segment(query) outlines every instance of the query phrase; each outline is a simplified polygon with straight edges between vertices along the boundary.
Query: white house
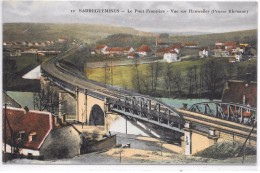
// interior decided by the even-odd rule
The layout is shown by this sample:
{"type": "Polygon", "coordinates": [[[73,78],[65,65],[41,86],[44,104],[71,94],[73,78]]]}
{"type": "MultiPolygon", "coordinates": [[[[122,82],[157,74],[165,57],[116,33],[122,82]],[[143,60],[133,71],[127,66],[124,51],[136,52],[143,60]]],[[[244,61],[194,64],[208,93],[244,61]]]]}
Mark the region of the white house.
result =
{"type": "Polygon", "coordinates": [[[235,54],[235,56],[236,62],[240,62],[242,59],[242,54],[235,54]]]}
{"type": "Polygon", "coordinates": [[[176,52],[174,51],[170,51],[172,52],[165,53],[163,57],[163,58],[165,61],[170,63],[171,62],[176,62],[181,61],[181,60],[180,56],[179,58],[176,52]]]}
{"type": "Polygon", "coordinates": [[[206,49],[201,49],[199,52],[199,56],[202,58],[210,56],[209,55],[209,51],[206,49]]]}

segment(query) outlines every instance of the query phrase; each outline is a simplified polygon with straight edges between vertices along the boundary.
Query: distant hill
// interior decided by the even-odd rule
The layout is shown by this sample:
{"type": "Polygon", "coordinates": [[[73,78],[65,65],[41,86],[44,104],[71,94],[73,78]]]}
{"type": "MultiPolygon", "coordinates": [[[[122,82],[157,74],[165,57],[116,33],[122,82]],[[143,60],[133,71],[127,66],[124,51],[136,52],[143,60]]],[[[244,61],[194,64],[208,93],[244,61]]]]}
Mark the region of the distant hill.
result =
{"type": "MultiPolygon", "coordinates": [[[[153,33],[141,31],[132,28],[106,25],[90,24],[61,24],[39,23],[4,23],[3,26],[3,41],[37,41],[56,40],[61,37],[65,37],[73,39],[78,39],[89,44],[106,44],[110,46],[130,46],[137,47],[143,44],[151,45],[155,45],[155,41],[156,35],[159,35],[159,33],[153,33]]],[[[179,42],[183,43],[188,42],[193,42],[197,43],[202,46],[210,45],[214,45],[215,41],[232,41],[249,42],[256,43],[257,35],[257,30],[256,29],[250,30],[231,32],[211,34],[203,34],[203,32],[200,32],[185,33],[185,35],[169,33],[169,38],[164,38],[163,42],[179,42]]]]}
{"type": "Polygon", "coordinates": [[[120,34],[120,33],[136,35],[149,36],[154,35],[151,33],[136,30],[132,28],[124,27],[120,27],[107,25],[89,24],[61,24],[39,23],[4,23],[3,26],[3,40],[8,41],[37,41],[56,40],[60,37],[64,37],[76,39],[79,39],[85,42],[91,43],[95,43],[96,41],[106,37],[106,36],[114,34],[120,34]]]}
{"type": "Polygon", "coordinates": [[[252,29],[254,30],[248,30],[231,32],[221,33],[207,34],[201,35],[183,36],[170,36],[169,40],[170,39],[172,41],[185,43],[186,42],[194,42],[198,44],[203,46],[210,45],[214,45],[215,42],[220,41],[224,42],[225,41],[232,41],[247,42],[256,43],[257,37],[257,29],[252,29]]]}
{"type": "MultiPolygon", "coordinates": [[[[245,31],[241,31],[222,33],[211,34],[207,34],[201,35],[201,33],[197,33],[200,35],[175,35],[169,34],[169,37],[165,38],[161,38],[161,40],[159,41],[166,42],[176,43],[179,42],[179,43],[192,42],[199,44],[197,45],[204,46],[213,45],[218,41],[224,41],[222,42],[229,41],[249,42],[253,44],[257,43],[256,42],[257,36],[257,30],[247,30],[245,31]]],[[[151,45],[155,45],[156,37],[156,35],[148,36],[141,35],[121,34],[114,34],[106,37],[107,38],[102,39],[97,42],[99,44],[105,44],[109,46],[129,46],[138,47],[143,44],[151,45]]],[[[157,35],[159,35],[158,32],[157,35]]]]}

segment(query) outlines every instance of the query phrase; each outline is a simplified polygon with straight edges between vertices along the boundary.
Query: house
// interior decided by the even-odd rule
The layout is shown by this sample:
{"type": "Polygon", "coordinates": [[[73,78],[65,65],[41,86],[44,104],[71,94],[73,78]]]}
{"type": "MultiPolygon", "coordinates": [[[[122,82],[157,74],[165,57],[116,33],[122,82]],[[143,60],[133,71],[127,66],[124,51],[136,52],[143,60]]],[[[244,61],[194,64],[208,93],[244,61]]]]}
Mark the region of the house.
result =
{"type": "Polygon", "coordinates": [[[164,47],[157,49],[155,54],[157,58],[158,57],[163,57],[165,53],[169,53],[171,51],[175,51],[179,57],[180,53],[180,49],[178,45],[176,46],[174,45],[170,47],[164,47]]]}
{"type": "Polygon", "coordinates": [[[131,47],[123,47],[122,50],[124,55],[128,55],[129,53],[134,52],[134,49],[131,47]]]}
{"type": "Polygon", "coordinates": [[[91,51],[91,55],[93,55],[97,54],[95,50],[93,48],[91,51]]]}
{"type": "Polygon", "coordinates": [[[27,46],[28,44],[28,42],[27,41],[23,41],[22,44],[23,46],[27,46]]]}
{"type": "Polygon", "coordinates": [[[234,47],[236,48],[232,48],[232,53],[244,53],[244,48],[242,47],[234,47]]]}
{"type": "Polygon", "coordinates": [[[109,53],[105,50],[109,47],[106,45],[97,45],[94,50],[96,50],[94,51],[98,54],[107,54],[109,53]]]}
{"type": "Polygon", "coordinates": [[[204,58],[209,56],[209,53],[208,48],[201,48],[199,52],[199,56],[200,58],[204,58]]]}
{"type": "Polygon", "coordinates": [[[224,46],[225,44],[225,49],[228,50],[233,49],[237,47],[237,43],[235,42],[225,42],[224,46]]]}
{"type": "Polygon", "coordinates": [[[58,42],[61,43],[63,43],[67,41],[67,38],[63,37],[59,37],[61,38],[58,38],[58,42]]]}
{"type": "Polygon", "coordinates": [[[247,43],[240,43],[239,46],[244,47],[248,47],[250,45],[247,43]]]}
{"type": "Polygon", "coordinates": [[[215,42],[215,46],[223,46],[226,45],[222,42],[215,42]]]}
{"type": "Polygon", "coordinates": [[[214,50],[212,51],[214,52],[213,56],[216,57],[228,57],[230,55],[229,51],[224,49],[224,46],[216,46],[214,50]]]}
{"type": "Polygon", "coordinates": [[[14,57],[15,56],[21,56],[22,55],[21,50],[15,50],[10,52],[10,56],[14,57]]]}
{"type": "MultiPolygon", "coordinates": [[[[6,146],[6,152],[10,154],[16,154],[31,158],[44,159],[48,159],[63,158],[72,157],[80,154],[80,137],[77,131],[71,126],[67,126],[61,127],[58,122],[59,120],[56,116],[52,116],[50,112],[37,111],[19,108],[7,107],[7,109],[3,108],[3,119],[6,117],[8,121],[8,124],[6,128],[6,138],[3,138],[3,146],[6,146]]],[[[2,147],[4,151],[5,147],[2,147]]]]}
{"type": "Polygon", "coordinates": [[[184,43],[184,47],[187,48],[197,48],[199,46],[195,43],[191,42],[187,43],[184,43]]]}
{"type": "Polygon", "coordinates": [[[141,45],[136,51],[136,53],[138,53],[140,57],[149,56],[151,52],[151,50],[149,46],[147,45],[141,45]]]}
{"type": "Polygon", "coordinates": [[[177,52],[173,51],[168,51],[170,52],[165,53],[163,57],[163,58],[165,61],[170,63],[171,62],[177,62],[182,60],[180,59],[182,58],[178,57],[177,52]]]}
{"type": "Polygon", "coordinates": [[[33,42],[28,42],[28,46],[30,47],[35,45],[34,44],[33,42]]]}
{"type": "Polygon", "coordinates": [[[251,82],[236,80],[230,80],[228,81],[227,81],[224,87],[222,98],[222,102],[227,103],[234,103],[238,104],[249,105],[256,108],[257,104],[257,83],[252,81],[251,82]]]}
{"type": "Polygon", "coordinates": [[[45,42],[41,42],[40,45],[41,46],[45,47],[46,45],[46,43],[45,42]]]}
{"type": "Polygon", "coordinates": [[[140,57],[139,56],[138,54],[134,52],[130,52],[129,54],[128,52],[127,58],[131,59],[136,58],[140,57]]]}

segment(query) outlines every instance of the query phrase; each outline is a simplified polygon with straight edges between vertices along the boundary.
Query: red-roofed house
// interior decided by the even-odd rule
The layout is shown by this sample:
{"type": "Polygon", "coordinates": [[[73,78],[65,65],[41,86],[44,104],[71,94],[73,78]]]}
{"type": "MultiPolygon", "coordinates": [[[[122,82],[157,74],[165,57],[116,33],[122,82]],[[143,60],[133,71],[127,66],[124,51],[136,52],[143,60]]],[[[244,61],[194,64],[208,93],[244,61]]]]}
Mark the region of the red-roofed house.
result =
{"type": "Polygon", "coordinates": [[[105,54],[106,50],[108,47],[107,45],[97,45],[95,48],[95,52],[98,54],[105,54]]]}
{"type": "Polygon", "coordinates": [[[141,45],[136,51],[139,55],[140,56],[148,56],[151,52],[151,50],[149,46],[147,45],[141,45]]]}
{"type": "Polygon", "coordinates": [[[256,108],[257,104],[257,83],[255,82],[250,82],[235,80],[230,80],[226,82],[222,97],[222,102],[231,103],[235,103],[240,104],[249,105],[256,108]]]}
{"type": "MultiPolygon", "coordinates": [[[[49,112],[37,111],[28,110],[20,108],[7,107],[7,109],[3,108],[3,121],[5,116],[5,112],[8,121],[6,131],[6,141],[3,134],[3,146],[6,142],[6,153],[13,153],[16,149],[16,153],[21,155],[30,157],[46,159],[53,158],[58,158],[71,157],[79,154],[79,134],[75,133],[72,127],[57,127],[56,119],[49,112]],[[59,142],[64,141],[61,143],[59,142]],[[66,141],[66,143],[63,142],[66,141]]],[[[4,127],[4,121],[3,124],[4,127]]],[[[4,135],[4,129],[3,132],[4,135]]]]}
{"type": "Polygon", "coordinates": [[[173,51],[178,54],[180,53],[180,49],[178,47],[172,46],[171,47],[161,48],[157,49],[156,53],[156,57],[163,57],[165,53],[169,53],[169,52],[173,51]]]}
{"type": "Polygon", "coordinates": [[[189,48],[195,48],[199,46],[195,43],[191,42],[187,43],[184,43],[184,47],[189,48]]]}
{"type": "Polygon", "coordinates": [[[237,47],[237,43],[235,42],[225,42],[225,49],[228,50],[233,49],[237,47]]]}

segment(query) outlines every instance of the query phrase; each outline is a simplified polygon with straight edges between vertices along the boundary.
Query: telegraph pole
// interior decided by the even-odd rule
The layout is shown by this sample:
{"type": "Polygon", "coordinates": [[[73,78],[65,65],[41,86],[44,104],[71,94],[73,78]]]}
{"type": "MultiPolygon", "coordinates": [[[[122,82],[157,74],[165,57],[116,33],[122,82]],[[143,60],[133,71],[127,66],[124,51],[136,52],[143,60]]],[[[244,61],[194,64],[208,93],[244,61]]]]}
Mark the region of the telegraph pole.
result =
{"type": "Polygon", "coordinates": [[[7,136],[7,131],[6,126],[7,120],[6,122],[7,118],[7,105],[5,102],[5,109],[4,124],[4,162],[6,162],[6,150],[7,136]]]}

